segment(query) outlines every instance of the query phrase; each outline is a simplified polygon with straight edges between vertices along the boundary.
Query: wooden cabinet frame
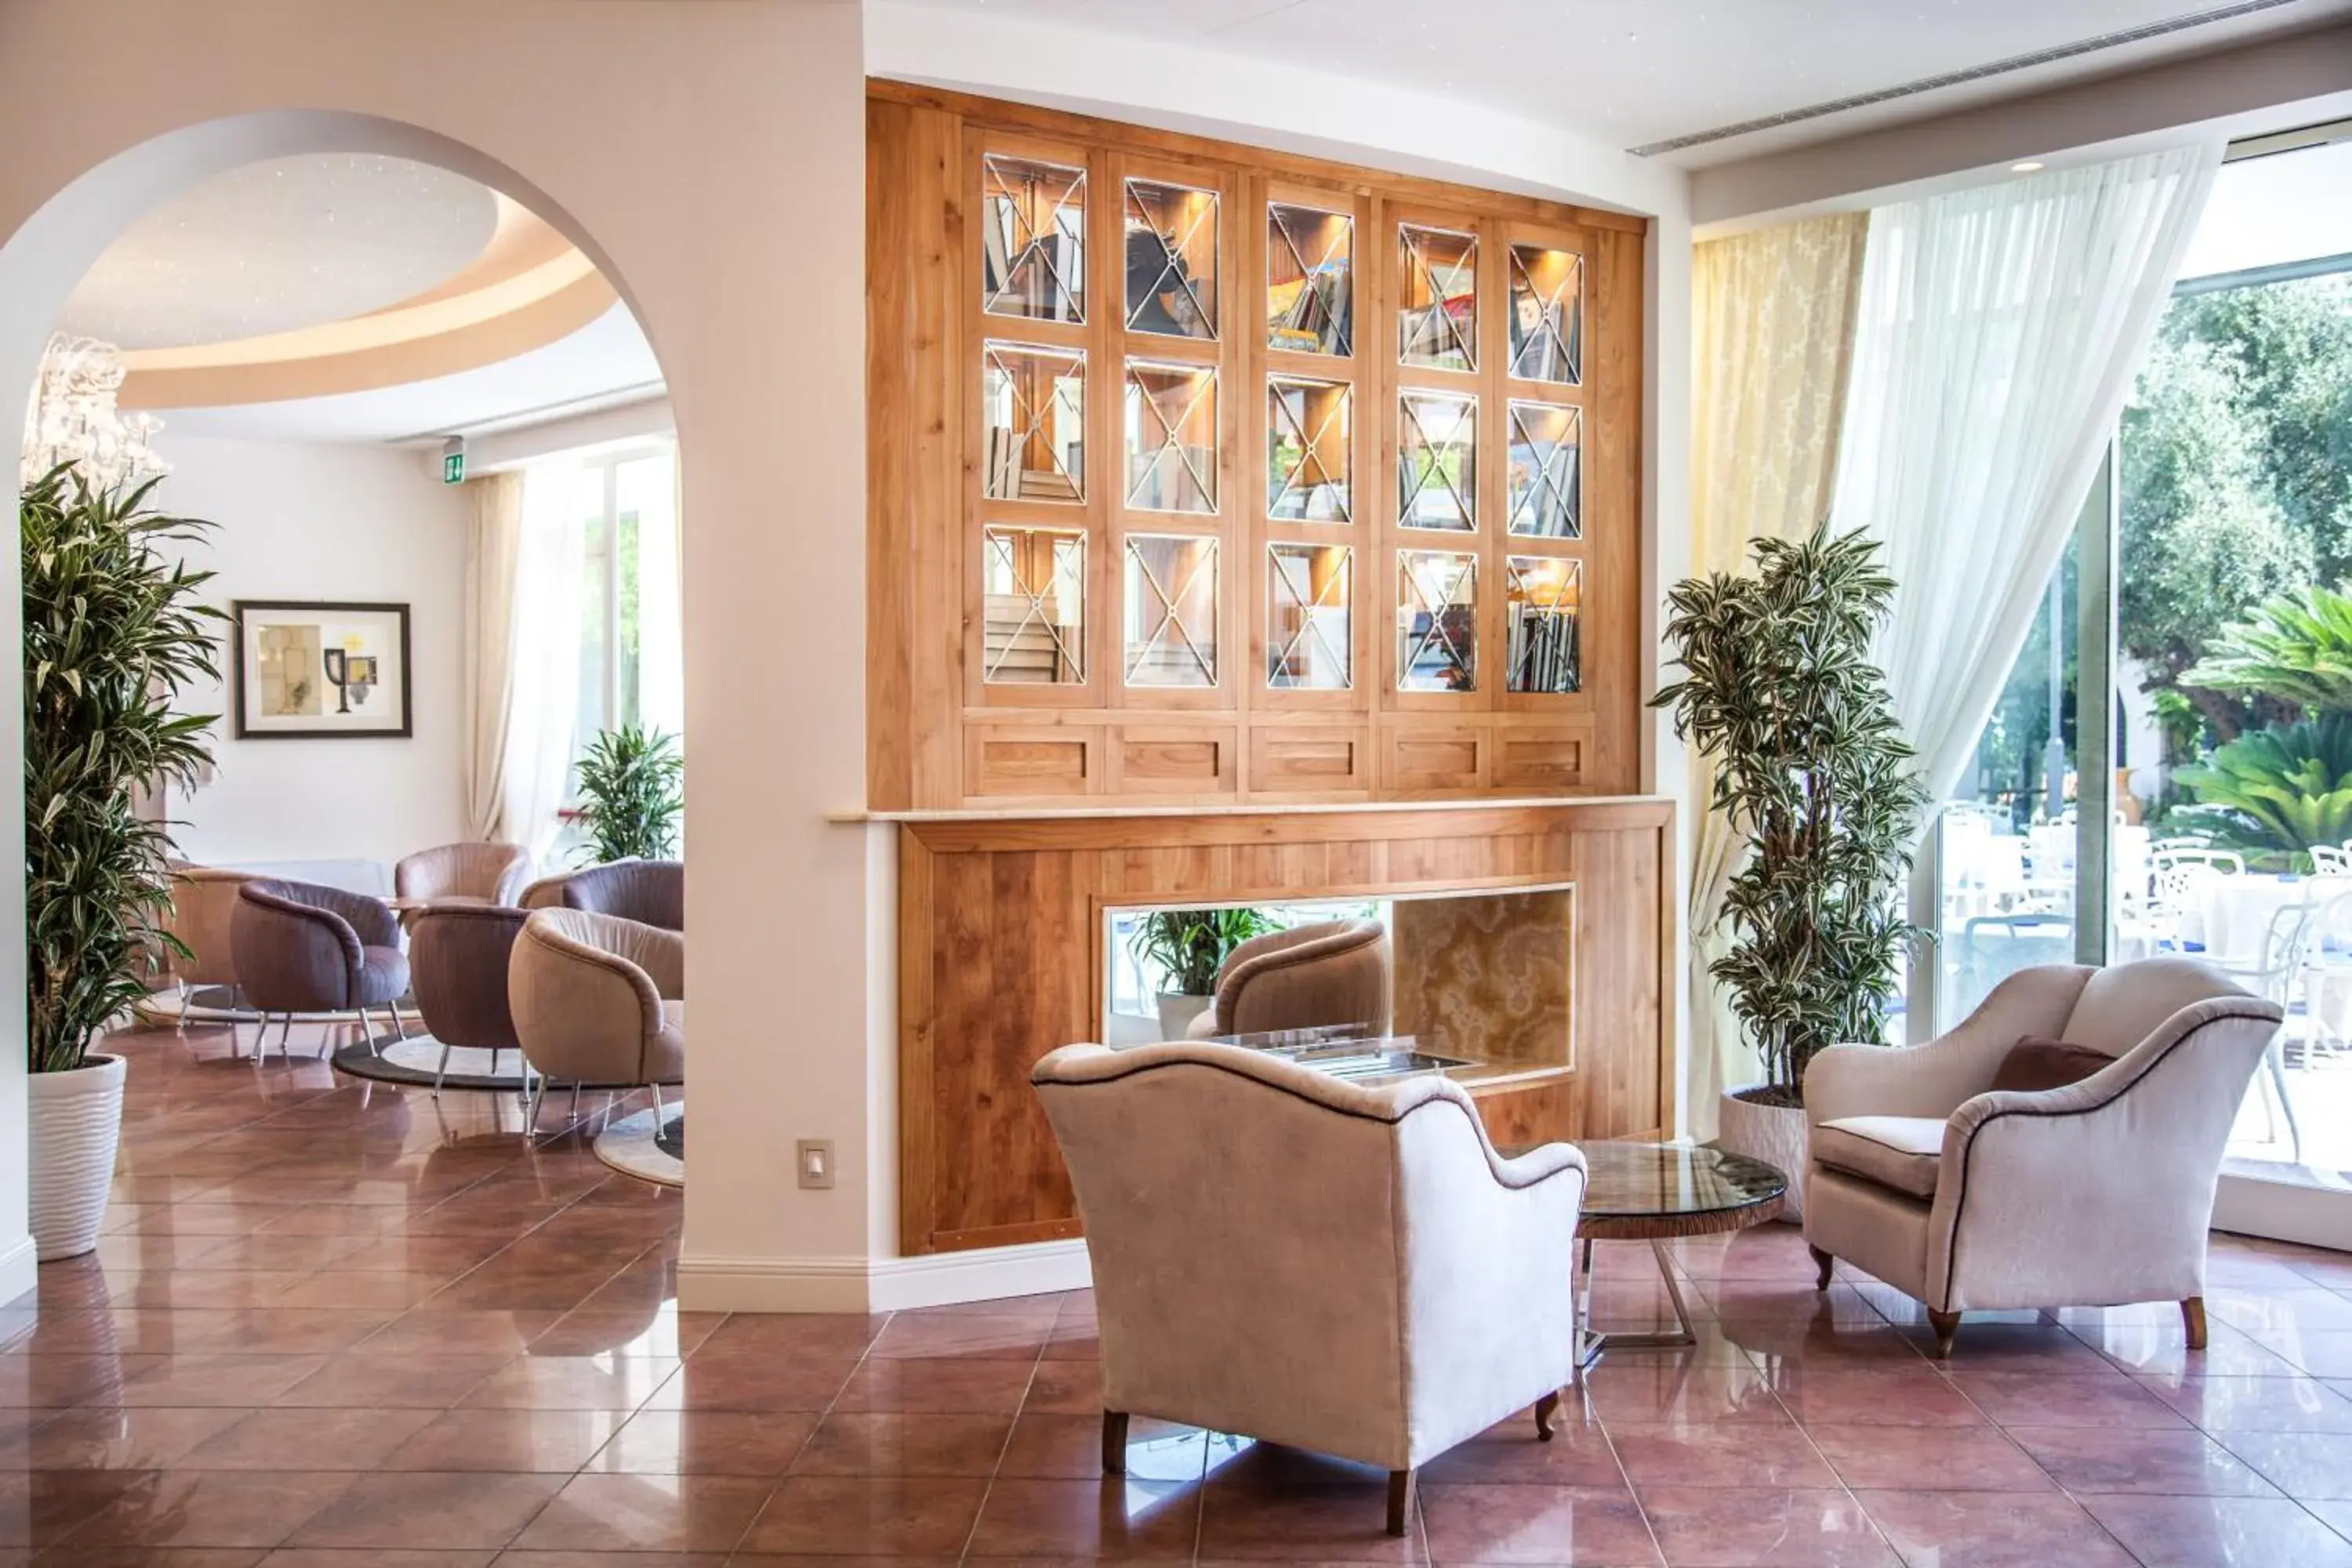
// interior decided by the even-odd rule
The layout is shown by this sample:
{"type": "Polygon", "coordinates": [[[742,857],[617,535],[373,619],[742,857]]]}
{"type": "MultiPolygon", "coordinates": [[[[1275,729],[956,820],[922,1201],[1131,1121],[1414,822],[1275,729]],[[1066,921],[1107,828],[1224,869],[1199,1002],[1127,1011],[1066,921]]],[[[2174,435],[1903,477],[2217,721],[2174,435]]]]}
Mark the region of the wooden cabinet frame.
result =
{"type": "MultiPolygon", "coordinates": [[[[1081,796],[1132,804],[1622,793],[1637,785],[1640,710],[1643,219],[948,92],[877,80],[869,84],[869,805],[892,810],[1004,805],[1026,742],[994,749],[966,731],[1001,731],[1006,741],[1070,725],[1101,736],[1081,796]],[[1087,170],[1084,322],[993,316],[981,306],[982,159],[993,153],[1087,170]],[[982,531],[991,525],[1079,531],[1086,536],[1085,678],[1078,681],[989,682],[982,531]],[[981,362],[990,342],[1085,353],[1084,501],[986,496],[981,362]],[[1215,342],[1127,331],[1123,216],[1130,177],[1216,193],[1219,331],[1215,342]],[[1216,684],[1199,688],[1129,682],[1124,629],[1127,541],[1141,533],[1217,541],[1216,684]],[[1129,359],[1213,366],[1218,379],[1214,515],[1129,509],[1123,403],[1129,359]],[[1344,213],[1352,219],[1352,353],[1345,358],[1269,347],[1265,324],[1269,202],[1344,213]],[[1341,383],[1351,388],[1350,521],[1343,523],[1269,516],[1267,386],[1272,374],[1341,383]],[[1272,545],[1343,545],[1349,551],[1349,687],[1283,689],[1268,684],[1272,545]],[[1406,548],[1468,552],[1477,560],[1477,689],[1465,692],[1397,689],[1398,552],[1406,548]],[[1465,373],[1398,363],[1398,228],[1405,221],[1475,236],[1478,368],[1465,373]],[[1478,398],[1477,528],[1460,534],[1397,526],[1398,397],[1414,387],[1478,398]],[[1574,250],[1582,257],[1581,384],[1525,382],[1509,374],[1508,247],[1516,241],[1574,250]],[[1506,531],[1510,404],[1515,397],[1580,409],[1580,540],[1515,539],[1506,531]],[[1579,691],[1568,694],[1507,692],[1507,558],[1515,554],[1575,561],[1580,570],[1579,691]],[[1347,762],[1293,738],[1319,722],[1361,737],[1362,753],[1347,762]],[[1452,772],[1431,765],[1450,754],[1475,763],[1452,772]],[[1178,759],[1215,757],[1195,773],[1178,759]]],[[[1047,800],[1079,805],[1058,773],[1047,800]]]]}

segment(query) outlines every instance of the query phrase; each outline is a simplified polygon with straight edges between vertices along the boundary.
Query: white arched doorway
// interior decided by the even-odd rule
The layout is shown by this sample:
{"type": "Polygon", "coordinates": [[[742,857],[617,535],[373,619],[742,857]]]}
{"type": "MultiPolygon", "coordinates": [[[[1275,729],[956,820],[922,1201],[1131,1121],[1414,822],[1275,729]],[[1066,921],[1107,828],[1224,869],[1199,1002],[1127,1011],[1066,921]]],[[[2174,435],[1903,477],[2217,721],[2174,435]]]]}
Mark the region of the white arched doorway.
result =
{"type": "MultiPolygon", "coordinates": [[[[135,216],[204,177],[240,163],[310,152],[374,152],[446,166],[528,205],[593,258],[638,317],[664,365],[679,428],[686,502],[687,703],[698,746],[688,837],[701,849],[692,878],[697,1182],[688,1197],[688,1259],[708,1258],[705,1305],[798,1305],[743,1289],[869,1252],[875,1039],[866,853],[860,835],[824,818],[863,799],[863,689],[855,666],[831,659],[803,682],[773,679],[780,621],[816,647],[863,647],[862,66],[856,5],[845,0],[774,6],[711,3],[583,7],[555,0],[474,5],[353,0],[326,18],[303,0],[230,0],[199,8],[119,0],[21,0],[0,16],[0,136],[14,151],[0,173],[0,385],[30,386],[45,336],[77,279],[135,216]],[[833,1137],[843,1152],[838,1189],[799,1194],[789,1154],[793,1135],[833,1137]],[[104,61],[101,90],[60,60],[104,61]]],[[[26,1288],[21,877],[0,877],[0,1297],[26,1288]]],[[[22,772],[14,663],[0,679],[0,766],[22,772]]],[[[13,550],[0,605],[0,639],[18,641],[13,550]]],[[[0,858],[22,865],[14,811],[0,815],[0,858]]]]}

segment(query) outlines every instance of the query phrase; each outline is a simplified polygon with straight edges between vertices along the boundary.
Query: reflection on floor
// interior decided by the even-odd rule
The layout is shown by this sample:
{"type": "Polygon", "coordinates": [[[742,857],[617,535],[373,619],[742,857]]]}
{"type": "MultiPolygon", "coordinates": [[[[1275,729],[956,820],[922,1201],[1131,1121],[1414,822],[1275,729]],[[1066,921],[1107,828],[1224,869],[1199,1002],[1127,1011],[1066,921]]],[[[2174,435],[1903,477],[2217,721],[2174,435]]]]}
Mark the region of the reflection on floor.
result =
{"type": "MultiPolygon", "coordinates": [[[[1660,1564],[2352,1564],[2352,1258],[2220,1241],[2213,1264],[2211,1348],[2186,1353],[2171,1306],[1969,1321],[1948,1373],[1931,1364],[1909,1304],[1860,1276],[1817,1297],[1799,1237],[1785,1226],[1679,1246],[1703,1334],[1695,1352],[1617,1352],[1592,1376],[1585,1406],[1549,1446],[1519,1417],[1429,1468],[1412,1536],[1383,1537],[1381,1478],[1346,1464],[1139,1422],[1124,1482],[1098,1479],[1095,1323],[1087,1294],[868,1318],[725,1318],[676,1311],[671,1283],[683,1194],[613,1173],[574,1136],[523,1151],[509,1102],[341,1081],[299,1057],[291,1066],[229,1059],[222,1035],[130,1035],[131,1119],[110,1233],[95,1258],[44,1269],[38,1314],[22,1313],[0,1368],[0,1563],[308,1568],[551,1568],[634,1551],[666,1563],[1076,1561],[1660,1564]]],[[[1599,1316],[1632,1328],[1664,1312],[1646,1248],[1602,1251],[1599,1316]]]]}

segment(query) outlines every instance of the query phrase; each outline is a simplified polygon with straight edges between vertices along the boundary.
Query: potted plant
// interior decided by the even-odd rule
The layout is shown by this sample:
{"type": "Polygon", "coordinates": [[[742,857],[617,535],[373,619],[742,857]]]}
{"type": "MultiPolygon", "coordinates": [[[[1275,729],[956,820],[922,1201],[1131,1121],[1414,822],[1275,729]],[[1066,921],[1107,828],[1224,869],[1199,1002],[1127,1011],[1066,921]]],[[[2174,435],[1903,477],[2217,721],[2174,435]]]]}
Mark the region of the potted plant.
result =
{"type": "Polygon", "coordinates": [[[1727,888],[1718,920],[1735,933],[1728,950],[1708,968],[1765,1065],[1766,1081],[1727,1089],[1720,1108],[1718,1144],[1779,1166],[1790,1176],[1789,1214],[1801,1213],[1806,1137],[1801,1089],[1807,1063],[1830,1044],[1883,1040],[1885,1007],[1905,948],[1919,933],[1904,919],[1901,903],[1925,795],[1870,647],[1895,585],[1879,566],[1876,545],[1859,531],[1832,536],[1825,522],[1803,541],[1757,540],[1752,575],[1713,574],[1679,583],[1670,595],[1666,642],[1685,678],[1662,689],[1653,705],[1671,710],[1675,731],[1715,763],[1711,804],[1748,842],[1747,859],[1727,888]]]}
{"type": "Polygon", "coordinates": [[[130,489],[93,488],[78,470],[60,466],[20,492],[23,601],[30,1227],[42,1261],[89,1251],[102,1222],[119,1141],[124,1060],[90,1050],[105,1026],[142,994],[144,974],[157,951],[186,952],[160,924],[170,905],[167,826],[141,818],[135,795],[166,781],[191,785],[211,760],[203,736],[218,715],[175,715],[174,699],[198,675],[218,680],[214,629],[223,613],[196,600],[212,573],[190,570],[164,547],[196,539],[207,524],[161,514],[145,505],[153,480],[130,489]]]}
{"type": "Polygon", "coordinates": [[[1195,1018],[1212,1005],[1218,973],[1233,950],[1250,939],[1275,930],[1275,923],[1255,909],[1160,910],[1145,915],[1131,938],[1132,950],[1140,960],[1160,970],[1166,984],[1158,997],[1158,1012],[1163,1039],[1181,1039],[1195,1018]]]}
{"type": "Polygon", "coordinates": [[[579,763],[580,820],[590,835],[587,864],[600,864],[625,858],[664,859],[676,854],[678,823],[683,807],[682,781],[684,763],[672,735],[628,725],[599,734],[579,763]]]}

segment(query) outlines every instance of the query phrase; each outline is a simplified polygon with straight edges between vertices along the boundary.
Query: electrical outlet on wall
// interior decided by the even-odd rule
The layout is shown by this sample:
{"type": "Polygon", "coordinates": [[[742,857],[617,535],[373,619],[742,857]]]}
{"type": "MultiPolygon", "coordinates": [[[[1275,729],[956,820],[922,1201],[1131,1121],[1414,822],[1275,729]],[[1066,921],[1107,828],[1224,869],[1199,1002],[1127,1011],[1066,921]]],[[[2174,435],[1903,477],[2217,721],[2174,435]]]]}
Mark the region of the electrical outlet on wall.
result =
{"type": "Polygon", "coordinates": [[[834,1141],[803,1138],[796,1142],[796,1163],[799,1187],[805,1189],[833,1189],[835,1184],[835,1153],[834,1141]]]}

